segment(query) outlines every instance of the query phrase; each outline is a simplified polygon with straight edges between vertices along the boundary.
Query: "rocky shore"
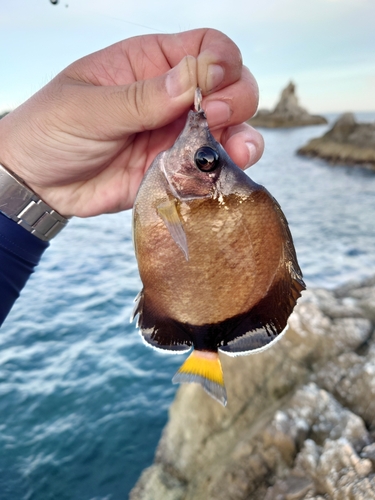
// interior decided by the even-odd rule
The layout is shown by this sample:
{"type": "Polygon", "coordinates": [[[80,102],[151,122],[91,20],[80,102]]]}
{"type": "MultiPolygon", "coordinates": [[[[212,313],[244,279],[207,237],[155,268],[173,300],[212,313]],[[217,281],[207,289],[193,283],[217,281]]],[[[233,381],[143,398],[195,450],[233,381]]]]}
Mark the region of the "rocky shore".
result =
{"type": "Polygon", "coordinates": [[[280,341],[264,352],[244,357],[232,358],[221,356],[228,392],[228,407],[224,408],[207,396],[198,385],[182,385],[170,410],[170,417],[159,444],[154,464],[144,472],[130,495],[130,500],[332,500],[375,500],[375,277],[360,283],[352,283],[335,290],[311,289],[304,293],[289,321],[289,329],[280,341]]]}
{"type": "Polygon", "coordinates": [[[359,164],[375,170],[375,123],[357,123],[352,113],[345,113],[338,119],[330,130],[321,137],[313,139],[307,144],[298,150],[298,154],[325,159],[334,164],[359,164]]]}
{"type": "Polygon", "coordinates": [[[316,115],[310,115],[306,109],[300,106],[296,94],[296,88],[293,82],[290,82],[284,90],[282,91],[280,99],[273,111],[262,109],[258,110],[257,114],[248,123],[255,127],[278,128],[283,128],[305,126],[310,125],[325,124],[328,122],[324,117],[316,115]]]}

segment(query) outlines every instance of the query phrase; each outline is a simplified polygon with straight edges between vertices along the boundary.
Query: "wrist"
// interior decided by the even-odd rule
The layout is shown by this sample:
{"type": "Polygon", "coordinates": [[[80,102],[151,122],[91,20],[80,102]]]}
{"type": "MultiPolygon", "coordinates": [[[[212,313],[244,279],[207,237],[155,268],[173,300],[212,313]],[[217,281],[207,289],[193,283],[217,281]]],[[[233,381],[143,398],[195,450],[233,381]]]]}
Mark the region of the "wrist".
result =
{"type": "Polygon", "coordinates": [[[58,234],[67,224],[68,220],[47,204],[31,189],[30,189],[18,175],[0,163],[0,211],[9,218],[41,240],[48,241],[58,234]]]}

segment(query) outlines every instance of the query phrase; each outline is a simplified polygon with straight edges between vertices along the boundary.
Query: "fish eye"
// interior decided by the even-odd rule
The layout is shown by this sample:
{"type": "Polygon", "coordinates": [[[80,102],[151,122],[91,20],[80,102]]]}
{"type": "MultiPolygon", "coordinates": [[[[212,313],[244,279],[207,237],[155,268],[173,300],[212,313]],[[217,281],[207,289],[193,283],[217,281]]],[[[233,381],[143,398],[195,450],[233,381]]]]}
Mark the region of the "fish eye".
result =
{"type": "Polygon", "coordinates": [[[194,158],[195,163],[199,170],[206,172],[210,172],[216,169],[219,165],[219,155],[217,151],[207,146],[203,146],[196,151],[194,158]]]}

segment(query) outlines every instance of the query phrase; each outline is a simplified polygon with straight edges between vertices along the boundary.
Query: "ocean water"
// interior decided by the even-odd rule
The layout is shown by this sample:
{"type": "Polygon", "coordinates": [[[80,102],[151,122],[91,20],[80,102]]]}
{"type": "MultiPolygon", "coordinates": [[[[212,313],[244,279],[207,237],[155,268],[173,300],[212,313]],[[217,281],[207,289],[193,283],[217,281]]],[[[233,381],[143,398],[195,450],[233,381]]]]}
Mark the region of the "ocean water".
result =
{"type": "MultiPolygon", "coordinates": [[[[170,382],[183,358],[156,352],[144,345],[134,325],[129,323],[134,298],[141,287],[133,251],[131,236],[131,212],[86,219],[74,219],[52,243],[2,328],[0,338],[0,500],[125,500],[144,467],[150,465],[176,389],[170,382]]],[[[280,203],[289,221],[301,266],[308,286],[333,287],[346,281],[372,275],[375,271],[375,174],[362,168],[332,167],[322,161],[297,157],[294,152],[309,139],[321,135],[327,125],[287,130],[263,130],[267,149],[259,164],[248,171],[253,179],[265,185],[280,203]]],[[[359,119],[375,119],[373,115],[360,115],[359,119]]]]}

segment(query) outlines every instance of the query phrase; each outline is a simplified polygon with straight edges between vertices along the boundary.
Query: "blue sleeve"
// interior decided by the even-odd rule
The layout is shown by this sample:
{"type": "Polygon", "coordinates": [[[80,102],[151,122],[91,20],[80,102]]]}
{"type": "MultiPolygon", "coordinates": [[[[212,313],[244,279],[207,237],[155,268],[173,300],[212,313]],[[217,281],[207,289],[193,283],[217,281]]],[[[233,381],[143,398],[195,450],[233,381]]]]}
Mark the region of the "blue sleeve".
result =
{"type": "Polygon", "coordinates": [[[33,272],[49,243],[41,240],[33,235],[0,212],[0,327],[5,319],[28,279],[33,272]]]}

